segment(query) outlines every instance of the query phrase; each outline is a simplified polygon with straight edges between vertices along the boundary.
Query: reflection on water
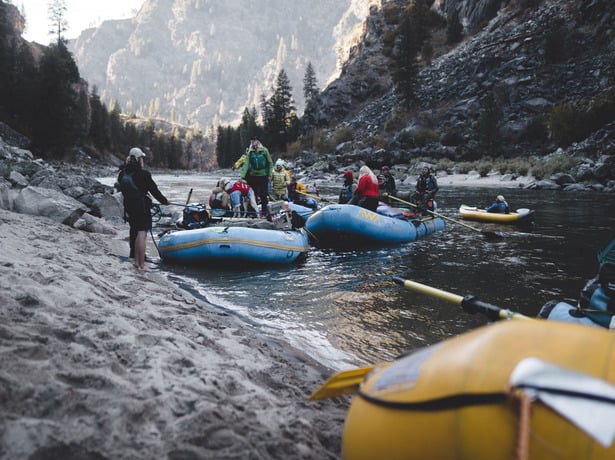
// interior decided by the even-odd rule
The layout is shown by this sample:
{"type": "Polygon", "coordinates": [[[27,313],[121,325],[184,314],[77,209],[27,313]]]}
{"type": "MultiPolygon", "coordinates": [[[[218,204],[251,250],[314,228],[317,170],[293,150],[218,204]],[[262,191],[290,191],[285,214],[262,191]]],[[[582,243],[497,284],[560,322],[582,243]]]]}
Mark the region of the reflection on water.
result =
{"type": "MultiPolygon", "coordinates": [[[[439,212],[456,220],[460,204],[484,206],[490,204],[498,193],[503,193],[512,208],[531,208],[536,210],[536,224],[528,229],[463,221],[480,230],[497,232],[495,238],[447,221],[445,231],[405,245],[378,249],[346,251],[312,249],[306,261],[298,265],[273,268],[224,269],[211,266],[200,268],[162,265],[163,273],[215,305],[234,314],[265,333],[285,340],[331,367],[342,368],[362,363],[388,360],[409,349],[424,346],[454,335],[487,324],[483,316],[466,314],[459,306],[409,291],[392,282],[393,275],[411,279],[460,295],[472,294],[489,303],[534,316],[545,302],[552,299],[568,300],[574,303],[582,287],[597,271],[597,253],[615,233],[615,197],[596,193],[567,193],[556,191],[541,191],[450,188],[443,186],[439,194],[439,212]]],[[[193,190],[191,202],[205,202],[218,177],[202,176],[154,176],[160,188],[174,202],[184,203],[192,186],[193,190]]],[[[337,196],[337,186],[322,189],[329,198],[337,196]]]]}

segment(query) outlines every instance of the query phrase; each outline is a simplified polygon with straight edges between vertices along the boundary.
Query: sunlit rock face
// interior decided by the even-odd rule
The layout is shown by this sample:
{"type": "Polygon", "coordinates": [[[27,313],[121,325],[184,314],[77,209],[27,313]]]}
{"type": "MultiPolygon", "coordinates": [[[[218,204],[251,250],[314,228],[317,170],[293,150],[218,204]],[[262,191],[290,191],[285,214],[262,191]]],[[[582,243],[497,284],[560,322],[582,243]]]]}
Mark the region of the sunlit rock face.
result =
{"type": "Polygon", "coordinates": [[[348,54],[348,49],[360,36],[370,5],[381,3],[374,0],[231,0],[222,2],[217,0],[147,0],[133,19],[105,21],[99,27],[86,30],[70,46],[82,75],[106,102],[117,100],[124,112],[163,118],[204,128],[215,122],[231,122],[239,118],[245,107],[259,107],[262,94],[268,95],[280,70],[284,68],[290,80],[298,111],[303,109],[303,79],[308,61],[312,63],[319,83],[322,87],[339,73],[340,64],[348,54]]]}

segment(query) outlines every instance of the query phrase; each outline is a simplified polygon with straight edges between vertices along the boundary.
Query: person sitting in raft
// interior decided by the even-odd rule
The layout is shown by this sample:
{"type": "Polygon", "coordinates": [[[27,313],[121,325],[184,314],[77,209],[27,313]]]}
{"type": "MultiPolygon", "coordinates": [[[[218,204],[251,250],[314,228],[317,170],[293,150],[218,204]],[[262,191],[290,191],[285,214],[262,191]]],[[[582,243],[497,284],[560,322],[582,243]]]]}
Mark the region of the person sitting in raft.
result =
{"type": "Polygon", "coordinates": [[[376,212],[377,210],[379,199],[379,186],[377,177],[367,165],[365,165],[360,168],[358,185],[353,195],[351,203],[376,212]]]}
{"type": "Polygon", "coordinates": [[[227,179],[224,188],[229,195],[233,213],[233,217],[247,217],[249,214],[256,217],[258,208],[254,191],[246,181],[242,179],[230,180],[232,179],[227,179]],[[248,210],[249,205],[253,210],[250,214],[248,210]],[[241,209],[243,205],[243,213],[241,209]]]}
{"type": "Polygon", "coordinates": [[[346,171],[343,176],[343,183],[342,187],[340,191],[338,200],[339,204],[346,204],[350,202],[357,187],[357,184],[351,171],[346,171]]]}
{"type": "Polygon", "coordinates": [[[216,187],[213,188],[209,199],[209,205],[211,209],[221,210],[225,211],[222,215],[231,210],[230,199],[229,194],[225,191],[224,186],[226,182],[231,180],[228,178],[221,178],[217,183],[216,187]]]}
{"type": "Polygon", "coordinates": [[[298,182],[295,177],[291,177],[288,192],[288,196],[289,200],[299,205],[305,206],[315,210],[318,208],[318,204],[315,199],[306,195],[308,193],[308,189],[305,184],[298,182]]]}
{"type": "Polygon", "coordinates": [[[431,172],[430,167],[424,166],[417,180],[414,199],[413,198],[418,210],[423,214],[430,214],[425,211],[435,211],[436,207],[434,198],[439,189],[437,180],[431,172]]]}
{"type": "Polygon", "coordinates": [[[490,206],[486,208],[486,212],[493,213],[503,213],[507,214],[511,211],[509,211],[509,207],[505,199],[502,195],[498,195],[495,202],[493,202],[490,206]]]}
{"type": "Polygon", "coordinates": [[[381,168],[380,174],[378,177],[380,196],[381,201],[383,201],[389,205],[391,200],[390,200],[389,196],[396,196],[397,194],[396,185],[394,177],[391,175],[389,166],[383,165],[381,168]]]}
{"type": "Polygon", "coordinates": [[[543,305],[537,316],[548,320],[569,322],[605,328],[615,330],[615,238],[601,252],[598,257],[600,264],[598,274],[586,283],[580,294],[577,306],[572,305],[562,301],[554,300],[549,301],[543,305]]]}
{"type": "Polygon", "coordinates": [[[272,188],[271,193],[272,197],[276,200],[288,200],[288,187],[290,184],[290,177],[284,167],[284,162],[282,159],[278,159],[275,164],[272,173],[271,184],[272,188]]]}

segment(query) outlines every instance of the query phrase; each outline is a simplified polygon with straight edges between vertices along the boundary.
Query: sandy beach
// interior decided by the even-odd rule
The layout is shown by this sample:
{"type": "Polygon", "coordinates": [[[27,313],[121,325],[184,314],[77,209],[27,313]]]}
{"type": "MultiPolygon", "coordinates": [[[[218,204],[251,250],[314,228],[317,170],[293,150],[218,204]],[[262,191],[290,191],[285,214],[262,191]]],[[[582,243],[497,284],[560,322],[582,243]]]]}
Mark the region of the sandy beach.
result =
{"type": "Polygon", "coordinates": [[[0,326],[0,459],[329,459],[340,458],[342,425],[350,399],[342,398],[310,403],[307,398],[331,373],[300,353],[258,333],[242,322],[176,288],[157,273],[138,272],[130,261],[117,256],[127,252],[127,242],[117,236],[86,233],[42,218],[0,210],[0,299],[2,320],[0,326]]]}

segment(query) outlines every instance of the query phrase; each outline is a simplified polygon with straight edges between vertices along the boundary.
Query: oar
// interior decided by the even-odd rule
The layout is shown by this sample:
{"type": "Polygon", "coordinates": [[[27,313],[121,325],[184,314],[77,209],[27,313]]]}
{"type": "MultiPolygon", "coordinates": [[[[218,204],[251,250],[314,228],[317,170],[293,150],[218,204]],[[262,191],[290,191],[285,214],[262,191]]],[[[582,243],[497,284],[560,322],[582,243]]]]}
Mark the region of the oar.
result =
{"type": "Polygon", "coordinates": [[[461,306],[463,310],[471,314],[478,313],[484,314],[490,321],[496,321],[501,319],[522,320],[534,320],[533,318],[501,308],[479,300],[475,296],[467,295],[464,297],[416,282],[398,277],[393,277],[393,281],[403,286],[408,289],[450,302],[461,306]]]}
{"type": "Polygon", "coordinates": [[[297,193],[314,199],[319,201],[328,202],[329,200],[323,197],[321,197],[317,195],[310,194],[305,192],[297,192],[297,193]]]}
{"type": "MultiPolygon", "coordinates": [[[[480,229],[464,223],[441,214],[427,209],[424,210],[434,216],[436,216],[475,231],[486,235],[493,236],[500,236],[493,232],[486,232],[480,229]]],[[[395,200],[408,205],[415,208],[419,208],[419,206],[415,204],[396,197],[390,194],[388,197],[395,200]]]]}
{"type": "Polygon", "coordinates": [[[188,195],[186,202],[186,205],[188,205],[190,201],[191,196],[193,191],[193,189],[191,188],[188,195]]]}
{"type": "MultiPolygon", "coordinates": [[[[460,305],[467,313],[474,313],[478,312],[486,315],[489,320],[494,321],[507,319],[512,320],[534,320],[533,318],[498,307],[481,301],[472,296],[461,296],[409,280],[405,280],[399,277],[394,277],[393,280],[398,284],[402,285],[408,289],[417,291],[444,300],[460,305]]],[[[381,368],[391,363],[380,363],[380,364],[343,371],[337,373],[330,378],[310,396],[310,400],[315,400],[355,393],[358,388],[368,374],[376,368],[381,368]]]]}
{"type": "MultiPolygon", "coordinates": [[[[375,369],[376,365],[342,371],[337,373],[332,376],[324,383],[310,396],[309,400],[317,400],[349,394],[355,393],[359,386],[365,379],[366,375],[374,369],[375,369]]],[[[382,365],[389,365],[386,363],[382,365]]]]}

